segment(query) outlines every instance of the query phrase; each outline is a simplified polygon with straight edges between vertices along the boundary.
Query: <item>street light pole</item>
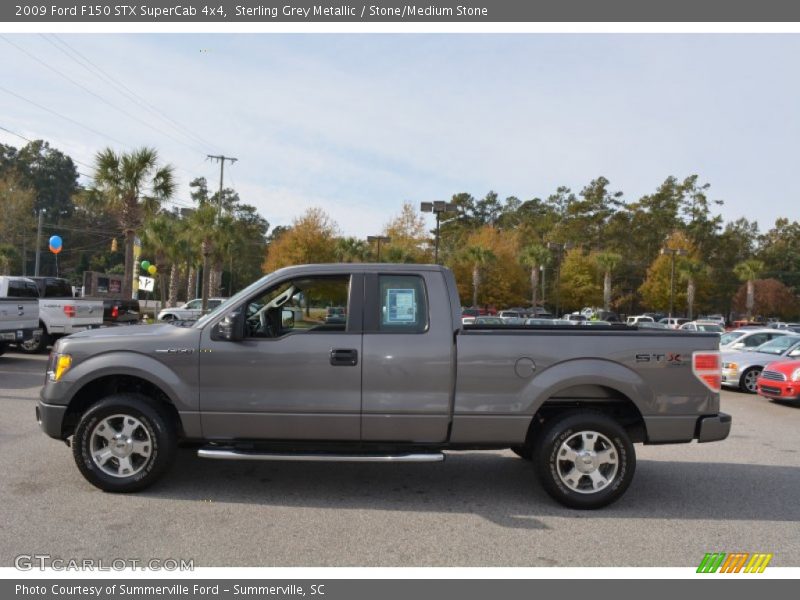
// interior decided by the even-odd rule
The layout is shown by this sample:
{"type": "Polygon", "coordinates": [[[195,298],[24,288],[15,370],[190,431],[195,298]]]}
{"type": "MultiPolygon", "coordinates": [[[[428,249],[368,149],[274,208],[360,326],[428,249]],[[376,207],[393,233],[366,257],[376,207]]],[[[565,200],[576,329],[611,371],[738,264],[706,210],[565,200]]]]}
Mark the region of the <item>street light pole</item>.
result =
{"type": "Polygon", "coordinates": [[[423,212],[433,212],[436,216],[435,244],[434,248],[435,252],[435,264],[439,263],[438,255],[439,253],[440,225],[441,213],[454,212],[457,210],[457,205],[453,203],[448,203],[444,201],[434,201],[432,202],[422,202],[419,209],[423,212]]]}
{"type": "Polygon", "coordinates": [[[368,236],[367,239],[368,243],[377,242],[377,262],[381,262],[381,244],[385,242],[387,243],[391,241],[391,238],[387,236],[368,236]]]}
{"type": "Polygon", "coordinates": [[[573,244],[570,242],[561,243],[553,242],[548,242],[548,248],[557,250],[556,277],[555,283],[556,289],[555,288],[556,302],[556,318],[560,318],[560,288],[561,266],[561,260],[564,251],[572,248],[573,244]]]}
{"type": "Polygon", "coordinates": [[[670,294],[669,313],[668,317],[671,321],[673,315],[674,303],[674,290],[675,268],[675,255],[686,256],[686,251],[682,249],[662,248],[661,251],[661,255],[669,254],[671,262],[670,275],[670,294]]]}

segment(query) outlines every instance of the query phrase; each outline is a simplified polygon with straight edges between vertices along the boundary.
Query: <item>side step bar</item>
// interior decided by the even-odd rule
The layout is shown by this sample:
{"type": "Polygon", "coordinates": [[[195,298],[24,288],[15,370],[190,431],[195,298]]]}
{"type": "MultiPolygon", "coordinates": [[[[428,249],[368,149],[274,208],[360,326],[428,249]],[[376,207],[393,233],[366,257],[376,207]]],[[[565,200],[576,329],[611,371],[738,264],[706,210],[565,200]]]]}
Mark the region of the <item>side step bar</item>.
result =
{"type": "Polygon", "coordinates": [[[199,457],[204,458],[224,460],[288,461],[321,462],[426,462],[441,462],[445,460],[445,456],[442,452],[428,453],[384,454],[360,454],[310,453],[306,454],[286,453],[262,453],[236,450],[232,449],[200,448],[197,453],[199,457]]]}

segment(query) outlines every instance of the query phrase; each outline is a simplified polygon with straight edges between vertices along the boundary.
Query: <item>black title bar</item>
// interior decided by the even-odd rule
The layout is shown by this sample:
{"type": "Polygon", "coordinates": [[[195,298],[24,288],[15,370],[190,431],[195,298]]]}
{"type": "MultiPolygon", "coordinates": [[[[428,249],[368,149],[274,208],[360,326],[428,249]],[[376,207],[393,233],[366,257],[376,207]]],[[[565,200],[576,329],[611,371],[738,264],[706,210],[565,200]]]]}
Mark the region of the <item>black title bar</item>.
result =
{"type": "Polygon", "coordinates": [[[272,22],[587,22],[783,22],[800,21],[800,3],[783,0],[674,0],[667,2],[652,0],[472,0],[421,2],[378,0],[352,2],[324,0],[313,1],[203,0],[148,0],[144,2],[110,0],[3,0],[0,4],[0,21],[9,22],[272,22]]]}

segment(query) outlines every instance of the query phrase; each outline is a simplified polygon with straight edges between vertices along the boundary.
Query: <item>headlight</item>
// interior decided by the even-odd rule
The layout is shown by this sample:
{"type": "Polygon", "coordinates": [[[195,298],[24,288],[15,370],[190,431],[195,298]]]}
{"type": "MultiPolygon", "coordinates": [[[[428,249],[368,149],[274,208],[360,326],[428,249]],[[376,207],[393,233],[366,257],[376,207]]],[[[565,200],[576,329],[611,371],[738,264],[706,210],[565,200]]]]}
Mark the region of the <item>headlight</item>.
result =
{"type": "Polygon", "coordinates": [[[63,376],[72,366],[72,359],[71,355],[54,352],[51,355],[47,373],[48,378],[52,382],[58,382],[63,376]]]}
{"type": "Polygon", "coordinates": [[[738,366],[737,363],[729,362],[724,362],[722,363],[722,367],[723,369],[734,370],[738,370],[738,366]]]}
{"type": "Polygon", "coordinates": [[[800,367],[793,372],[791,379],[795,382],[800,381],[800,367]]]}

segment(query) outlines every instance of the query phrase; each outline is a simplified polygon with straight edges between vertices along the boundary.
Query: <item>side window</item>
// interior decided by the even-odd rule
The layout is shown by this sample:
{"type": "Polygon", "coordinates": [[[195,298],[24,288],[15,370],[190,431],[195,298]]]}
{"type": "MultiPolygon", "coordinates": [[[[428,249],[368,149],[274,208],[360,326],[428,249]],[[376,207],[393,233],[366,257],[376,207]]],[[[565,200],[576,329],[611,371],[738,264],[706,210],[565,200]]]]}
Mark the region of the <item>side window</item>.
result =
{"type": "Polygon", "coordinates": [[[379,331],[386,332],[420,333],[428,330],[428,310],[425,289],[422,278],[418,276],[396,275],[384,275],[379,277],[379,331]]]}
{"type": "Polygon", "coordinates": [[[194,300],[186,304],[186,308],[189,309],[201,309],[202,307],[202,300],[194,300]]]}
{"type": "Polygon", "coordinates": [[[752,336],[751,336],[745,340],[745,346],[749,347],[753,347],[758,346],[769,340],[767,334],[757,334],[752,336]]]}
{"type": "Polygon", "coordinates": [[[292,333],[319,333],[342,332],[347,331],[350,282],[350,276],[332,276],[299,279],[281,283],[248,302],[246,332],[246,336],[252,338],[276,338],[292,333]]]}
{"type": "Polygon", "coordinates": [[[23,281],[10,280],[8,286],[8,297],[27,298],[38,298],[38,289],[35,284],[23,281]]]}

